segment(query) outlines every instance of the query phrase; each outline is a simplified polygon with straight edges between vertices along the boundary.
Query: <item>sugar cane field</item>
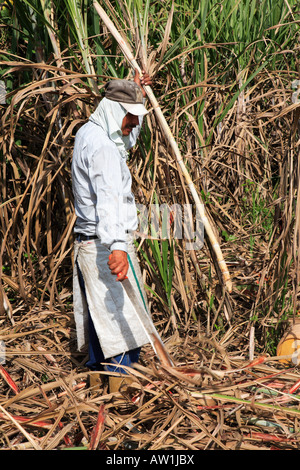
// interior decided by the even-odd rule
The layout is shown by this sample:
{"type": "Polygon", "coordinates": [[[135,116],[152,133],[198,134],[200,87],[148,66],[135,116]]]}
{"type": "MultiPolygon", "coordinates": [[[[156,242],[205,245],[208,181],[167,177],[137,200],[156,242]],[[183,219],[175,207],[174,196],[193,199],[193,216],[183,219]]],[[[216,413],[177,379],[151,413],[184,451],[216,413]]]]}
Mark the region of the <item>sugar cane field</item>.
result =
{"type": "Polygon", "coordinates": [[[0,288],[0,450],[94,450],[135,452],[221,450],[300,450],[300,381],[299,362],[300,340],[300,180],[299,154],[300,108],[299,39],[300,5],[296,0],[215,1],[157,0],[9,0],[0,3],[0,141],[1,175],[0,224],[2,266],[0,288]],[[105,84],[114,78],[132,79],[135,67],[148,71],[153,83],[147,90],[147,110],[139,139],[128,158],[139,219],[135,240],[151,317],[172,363],[160,361],[151,344],[143,346],[139,362],[127,371],[133,381],[113,393],[108,386],[108,372],[103,372],[98,386],[92,386],[86,364],[87,350],[78,351],[73,304],[74,225],[76,220],[71,178],[71,166],[75,135],[100,102],[105,84]]]}

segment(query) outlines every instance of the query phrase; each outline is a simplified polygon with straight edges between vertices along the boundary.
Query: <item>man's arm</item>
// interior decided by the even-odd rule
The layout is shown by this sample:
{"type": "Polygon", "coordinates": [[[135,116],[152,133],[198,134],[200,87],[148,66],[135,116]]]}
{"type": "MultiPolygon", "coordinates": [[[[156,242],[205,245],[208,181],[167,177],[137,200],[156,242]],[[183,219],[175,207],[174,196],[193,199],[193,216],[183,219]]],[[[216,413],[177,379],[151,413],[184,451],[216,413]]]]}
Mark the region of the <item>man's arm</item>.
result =
{"type": "MultiPolygon", "coordinates": [[[[124,199],[122,191],[122,177],[119,154],[117,149],[110,145],[101,148],[92,156],[89,169],[90,183],[96,198],[94,202],[97,222],[96,233],[103,244],[108,247],[111,251],[118,250],[126,252],[127,248],[127,244],[126,233],[124,227],[124,199]]],[[[91,205],[90,210],[94,207],[91,205]]]]}
{"type": "MultiPolygon", "coordinates": [[[[113,250],[109,258],[108,265],[111,271],[111,273],[117,275],[117,280],[122,281],[127,275],[129,265],[128,263],[127,252],[119,250],[113,250]]],[[[147,73],[143,71],[141,78],[138,70],[136,70],[134,80],[138,85],[142,89],[143,97],[146,98],[146,93],[143,86],[147,85],[151,86],[152,84],[151,79],[147,73]]]]}

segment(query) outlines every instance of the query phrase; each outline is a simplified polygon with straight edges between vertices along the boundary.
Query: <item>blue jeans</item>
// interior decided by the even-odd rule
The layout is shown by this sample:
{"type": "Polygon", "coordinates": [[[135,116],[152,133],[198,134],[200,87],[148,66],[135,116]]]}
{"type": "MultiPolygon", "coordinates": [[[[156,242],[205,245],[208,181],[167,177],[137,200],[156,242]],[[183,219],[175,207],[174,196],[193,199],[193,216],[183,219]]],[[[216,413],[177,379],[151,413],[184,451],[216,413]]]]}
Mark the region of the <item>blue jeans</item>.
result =
{"type": "MultiPolygon", "coordinates": [[[[105,359],[94,326],[90,313],[88,308],[88,321],[89,343],[88,347],[89,359],[86,364],[89,369],[95,371],[99,371],[104,370],[114,372],[119,372],[123,374],[128,374],[128,372],[117,365],[121,365],[131,367],[133,363],[137,362],[139,358],[141,348],[137,348],[123,353],[114,357],[105,359]],[[109,365],[103,365],[103,363],[109,363],[109,365]],[[116,364],[116,366],[110,365],[111,364],[116,364]]],[[[81,272],[77,262],[78,273],[80,286],[86,298],[84,279],[81,272]]]]}

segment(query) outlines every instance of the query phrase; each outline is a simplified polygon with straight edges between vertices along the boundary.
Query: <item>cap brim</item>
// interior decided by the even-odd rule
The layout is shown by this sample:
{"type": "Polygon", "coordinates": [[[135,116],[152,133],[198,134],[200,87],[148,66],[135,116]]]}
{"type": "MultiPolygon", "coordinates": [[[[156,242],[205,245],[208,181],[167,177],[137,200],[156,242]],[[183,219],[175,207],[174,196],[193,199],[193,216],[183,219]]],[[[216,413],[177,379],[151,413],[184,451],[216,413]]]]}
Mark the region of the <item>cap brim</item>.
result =
{"type": "Polygon", "coordinates": [[[143,116],[149,113],[143,104],[135,104],[120,102],[120,104],[124,107],[126,111],[134,115],[139,116],[143,116]]]}

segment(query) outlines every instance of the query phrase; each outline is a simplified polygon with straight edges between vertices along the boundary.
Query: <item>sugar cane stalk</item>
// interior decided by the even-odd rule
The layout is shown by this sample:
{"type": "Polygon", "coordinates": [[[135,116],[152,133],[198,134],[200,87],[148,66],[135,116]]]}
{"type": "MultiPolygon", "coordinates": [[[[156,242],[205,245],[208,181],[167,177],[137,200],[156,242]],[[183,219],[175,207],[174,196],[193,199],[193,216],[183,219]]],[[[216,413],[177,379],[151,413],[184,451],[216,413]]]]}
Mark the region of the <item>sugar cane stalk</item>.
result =
{"type": "MultiPolygon", "coordinates": [[[[145,86],[144,88],[164,134],[174,153],[178,164],[186,181],[202,220],[205,229],[217,258],[218,264],[222,274],[224,283],[228,291],[232,292],[232,284],[229,272],[219,244],[207,217],[204,209],[204,205],[201,201],[188,171],[185,165],[179,149],[166,120],[158,103],[150,86],[145,86]]],[[[141,70],[128,44],[127,43],[118,31],[102,7],[95,1],[94,4],[95,9],[106,26],[118,43],[124,55],[135,71],[137,69],[140,74],[141,70]]]]}

